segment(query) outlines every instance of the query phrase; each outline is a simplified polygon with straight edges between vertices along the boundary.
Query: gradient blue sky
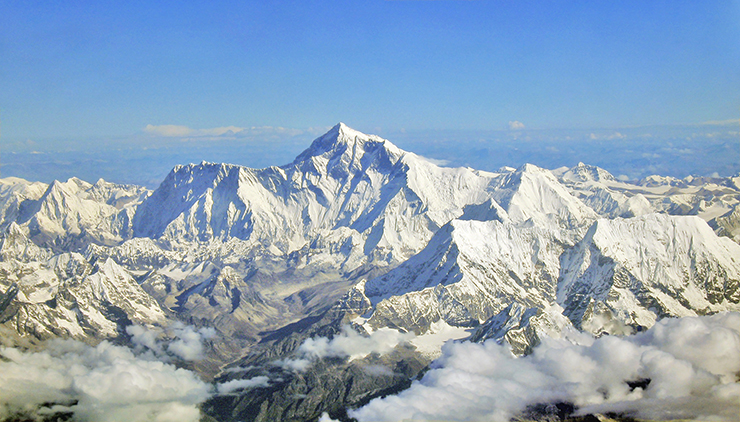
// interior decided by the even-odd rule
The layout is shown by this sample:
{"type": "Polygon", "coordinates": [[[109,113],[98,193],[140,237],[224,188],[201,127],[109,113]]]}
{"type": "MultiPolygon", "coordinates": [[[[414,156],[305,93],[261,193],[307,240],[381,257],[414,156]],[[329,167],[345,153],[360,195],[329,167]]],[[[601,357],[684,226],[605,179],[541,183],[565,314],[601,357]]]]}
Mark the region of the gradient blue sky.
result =
{"type": "MultiPolygon", "coordinates": [[[[3,174],[35,179],[64,178],[76,171],[98,177],[139,180],[124,174],[140,167],[125,164],[119,173],[104,172],[125,154],[148,157],[139,166],[160,166],[145,179],[149,184],[179,161],[224,160],[255,166],[285,163],[327,128],[341,121],[361,131],[378,134],[416,152],[454,163],[492,167],[509,154],[514,167],[525,159],[544,166],[576,164],[557,142],[559,129],[577,130],[584,142],[592,141],[591,129],[618,129],[620,136],[600,131],[597,137],[621,143],[625,129],[653,125],[650,134],[643,130],[622,156],[652,154],[653,162],[609,169],[638,177],[652,168],[678,175],[694,172],[729,174],[740,169],[737,137],[740,108],[740,1],[563,0],[559,1],[485,0],[459,1],[172,1],[4,1],[0,3],[0,121],[3,174]],[[685,125],[680,142],[697,136],[690,127],[709,121],[724,121],[721,143],[714,130],[703,127],[701,136],[713,136],[714,155],[704,157],[701,166],[672,168],[653,164],[673,158],[653,152],[661,146],[651,145],[643,152],[638,146],[660,125],[685,125]],[[216,146],[211,135],[224,139],[217,127],[282,127],[290,130],[250,129],[216,146]],[[86,159],[62,160],[51,153],[58,150],[74,155],[74,151],[116,151],[86,159]],[[526,137],[510,133],[510,121],[527,131],[528,145],[512,142],[526,137]],[[482,162],[479,142],[487,141],[485,156],[500,159],[482,162]],[[561,150],[562,159],[553,160],[544,149],[561,150]],[[101,164],[83,169],[97,159],[101,164]],[[159,152],[141,152],[153,146],[159,152]],[[455,146],[467,141],[466,150],[455,146]]],[[[605,150],[597,148],[584,160],[597,165],[605,150]]],[[[570,145],[570,151],[584,151],[589,148],[570,145]]],[[[671,149],[685,152],[695,144],[671,149]]]]}
{"type": "Polygon", "coordinates": [[[577,128],[689,123],[736,118],[740,115],[740,1],[351,1],[222,2],[82,1],[47,2],[5,0],[0,7],[0,115],[4,138],[71,138],[131,135],[148,125],[178,124],[196,128],[228,126],[280,126],[298,128],[332,125],[342,120],[359,129],[502,129],[515,119],[530,128],[577,128]]]}

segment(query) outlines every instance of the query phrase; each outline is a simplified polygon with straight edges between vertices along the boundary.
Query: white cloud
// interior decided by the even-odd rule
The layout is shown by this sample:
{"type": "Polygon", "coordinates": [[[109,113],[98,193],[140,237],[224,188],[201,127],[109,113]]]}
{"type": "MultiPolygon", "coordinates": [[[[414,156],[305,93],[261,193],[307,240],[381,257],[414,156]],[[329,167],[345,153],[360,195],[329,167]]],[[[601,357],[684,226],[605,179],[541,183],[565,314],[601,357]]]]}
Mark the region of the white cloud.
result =
{"type": "Polygon", "coordinates": [[[161,137],[168,137],[192,139],[206,139],[253,138],[277,137],[281,138],[297,136],[306,133],[312,133],[321,129],[310,128],[306,130],[270,126],[244,127],[230,126],[201,129],[196,129],[180,125],[153,125],[149,124],[142,130],[146,133],[161,137]]]}
{"type": "Polygon", "coordinates": [[[736,125],[740,124],[740,119],[730,119],[726,120],[719,120],[702,122],[701,125],[713,125],[711,126],[718,125],[722,126],[729,125],[736,125]]]}
{"type": "MultiPolygon", "coordinates": [[[[204,129],[193,129],[187,126],[175,125],[153,125],[149,124],[144,128],[144,132],[158,136],[169,137],[212,137],[233,136],[249,129],[240,127],[232,126],[220,127],[204,129]]],[[[251,128],[258,130],[261,128],[251,128]]]]}
{"type": "Polygon", "coordinates": [[[376,353],[383,354],[389,352],[397,345],[402,342],[410,340],[414,337],[413,333],[402,333],[397,330],[383,327],[375,331],[368,336],[363,336],[347,326],[344,326],[341,333],[330,340],[326,337],[310,338],[305,340],[303,344],[299,347],[299,351],[305,356],[310,356],[318,358],[329,357],[349,357],[350,360],[366,356],[371,353],[376,353]]]}
{"type": "Polygon", "coordinates": [[[532,355],[516,359],[507,348],[489,341],[485,343],[449,343],[444,346],[442,355],[420,381],[415,381],[410,388],[397,395],[374,400],[362,408],[350,411],[350,415],[361,421],[420,420],[507,420],[522,413],[528,406],[560,401],[573,403],[578,409],[578,414],[615,412],[625,412],[640,419],[666,419],[735,420],[740,409],[740,385],[736,379],[740,366],[740,313],[726,313],[707,317],[692,317],[662,320],[646,332],[627,337],[605,336],[595,340],[589,345],[575,345],[561,340],[545,339],[532,355]],[[630,387],[627,382],[650,379],[646,387],[630,387]]]}
{"type": "Polygon", "coordinates": [[[155,135],[167,137],[183,137],[188,136],[195,131],[187,126],[169,125],[154,125],[148,124],[144,129],[145,132],[155,135]]]}
{"type": "Polygon", "coordinates": [[[340,421],[331,418],[328,413],[324,412],[321,416],[318,422],[338,422],[340,421]]]}
{"type": "Polygon", "coordinates": [[[361,335],[349,327],[343,326],[341,333],[330,339],[326,337],[307,338],[297,350],[299,358],[275,361],[274,364],[282,367],[300,372],[308,368],[313,360],[328,357],[339,357],[353,359],[364,357],[372,353],[384,354],[389,352],[399,344],[415,337],[413,333],[405,333],[389,328],[381,328],[366,336],[361,335]]]}
{"type": "Polygon", "coordinates": [[[276,366],[281,367],[288,370],[299,372],[305,371],[311,364],[312,360],[299,358],[300,359],[286,359],[278,360],[271,362],[276,366]]]}
{"type": "Polygon", "coordinates": [[[203,358],[203,341],[214,337],[216,333],[214,329],[210,327],[201,328],[196,330],[194,327],[177,324],[171,328],[176,339],[167,345],[167,350],[182,359],[191,361],[203,358]]]}
{"type": "Polygon", "coordinates": [[[522,122],[518,121],[509,121],[508,125],[510,130],[521,130],[525,128],[525,126],[522,122]]]}
{"type": "Polygon", "coordinates": [[[591,140],[622,140],[627,139],[627,136],[619,132],[613,132],[611,133],[599,133],[601,134],[594,133],[590,133],[588,137],[591,140]]]}
{"type": "Polygon", "coordinates": [[[137,351],[149,350],[160,358],[166,358],[168,354],[179,358],[188,361],[198,360],[204,357],[204,350],[203,341],[213,338],[216,334],[215,330],[210,327],[206,327],[198,329],[192,326],[187,326],[178,322],[164,330],[154,327],[147,327],[136,325],[126,327],[126,331],[131,337],[131,341],[134,345],[137,351]]]}
{"type": "Polygon", "coordinates": [[[155,328],[149,328],[139,325],[126,326],[126,333],[131,336],[131,341],[136,349],[136,350],[141,351],[149,349],[157,355],[164,355],[159,337],[162,335],[162,331],[155,328]]]}
{"type": "Polygon", "coordinates": [[[203,382],[192,372],[156,360],[151,353],[137,356],[130,349],[104,342],[95,347],[71,340],[51,340],[42,352],[26,352],[13,348],[0,348],[0,403],[0,420],[19,414],[33,418],[44,412],[57,411],[73,412],[75,420],[109,422],[138,420],[143,421],[198,421],[201,415],[197,406],[211,395],[211,386],[203,382]],[[54,407],[49,407],[48,403],[57,403],[54,407]]]}
{"type": "Polygon", "coordinates": [[[217,390],[219,394],[227,394],[237,390],[260,387],[264,387],[269,386],[269,378],[266,376],[258,376],[253,378],[245,379],[241,379],[228,381],[217,385],[217,390]]]}
{"type": "MultiPolygon", "coordinates": [[[[175,125],[153,125],[149,124],[144,128],[144,132],[154,135],[165,137],[189,137],[193,138],[204,137],[215,137],[234,136],[242,132],[250,130],[246,128],[231,126],[202,129],[194,129],[187,126],[175,125]]],[[[251,128],[252,132],[264,132],[266,128],[251,128]]],[[[279,132],[281,128],[269,128],[279,132]]]]}

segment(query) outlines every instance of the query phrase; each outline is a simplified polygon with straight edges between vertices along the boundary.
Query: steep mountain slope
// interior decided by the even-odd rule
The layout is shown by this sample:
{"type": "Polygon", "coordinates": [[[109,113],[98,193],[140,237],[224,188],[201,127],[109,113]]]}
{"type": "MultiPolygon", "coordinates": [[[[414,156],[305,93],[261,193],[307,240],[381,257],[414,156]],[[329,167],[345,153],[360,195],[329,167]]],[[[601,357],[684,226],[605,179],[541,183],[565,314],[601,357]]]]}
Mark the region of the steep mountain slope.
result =
{"type": "Polygon", "coordinates": [[[561,256],[561,275],[558,285],[558,301],[565,309],[564,313],[578,326],[593,332],[618,330],[620,326],[651,327],[657,318],[714,313],[723,310],[740,310],[740,246],[726,238],[718,237],[704,221],[697,217],[680,217],[656,214],[628,219],[598,220],[580,243],[561,256]]]}
{"type": "MultiPolygon", "coordinates": [[[[96,248],[94,253],[102,258],[109,256],[137,271],[147,272],[141,279],[145,286],[170,285],[161,301],[170,309],[196,321],[207,315],[222,312],[216,307],[208,312],[202,304],[196,316],[194,308],[172,304],[200,301],[195,297],[205,295],[202,303],[215,303],[211,290],[177,288],[166,266],[178,262],[211,263],[219,272],[230,271],[258,295],[267,309],[258,312],[263,318],[246,313],[232,312],[220,315],[230,332],[246,324],[251,335],[275,325],[275,314],[284,314],[286,319],[328,306],[361,278],[384,272],[423,248],[434,233],[451,219],[461,215],[467,205],[484,202],[503,175],[464,169],[441,168],[416,155],[402,151],[386,140],[355,131],[339,123],[286,166],[257,170],[235,165],[205,163],[176,167],[153,194],[139,206],[133,219],[133,238],[113,248],[96,248]]],[[[193,265],[190,272],[205,268],[193,265]]],[[[202,279],[211,277],[204,273],[202,279]]]]}
{"type": "MultiPolygon", "coordinates": [[[[21,260],[4,255],[0,267],[0,286],[2,290],[0,302],[0,322],[13,328],[19,335],[45,339],[56,337],[68,337],[92,342],[120,336],[126,326],[133,323],[144,324],[160,324],[165,322],[165,315],[155,300],[145,292],[127,271],[111,260],[91,262],[77,252],[67,252],[53,255],[50,251],[41,252],[37,249],[34,253],[20,256],[21,260]]],[[[3,239],[3,250],[18,250],[22,247],[29,249],[29,240],[15,227],[15,232],[3,239]]]]}
{"type": "Polygon", "coordinates": [[[607,218],[630,217],[654,212],[654,208],[643,194],[630,192],[626,188],[627,184],[621,183],[605,170],[597,167],[580,163],[572,168],[559,172],[559,179],[565,186],[569,188],[572,194],[580,199],[600,215],[607,218]]]}
{"type": "Polygon", "coordinates": [[[571,230],[580,228],[597,217],[596,213],[575,197],[561,184],[557,180],[553,174],[549,171],[530,164],[526,164],[519,169],[507,175],[496,188],[493,198],[500,206],[506,210],[508,217],[507,221],[515,224],[528,223],[536,226],[557,229],[571,230]]]}
{"type": "Polygon", "coordinates": [[[528,327],[531,316],[538,315],[539,331],[554,336],[571,323],[562,322],[556,315],[562,312],[575,327],[595,333],[609,332],[618,334],[651,327],[661,317],[695,315],[740,309],[740,246],[725,238],[718,237],[701,218],[650,214],[645,216],[594,222],[584,237],[574,244],[557,231],[496,221],[453,220],[436,234],[425,249],[385,275],[359,284],[346,296],[345,303],[358,314],[365,314],[366,324],[374,329],[385,326],[423,333],[439,319],[453,326],[482,326],[474,337],[480,340],[488,338],[516,340],[515,348],[524,351],[539,341],[533,327],[528,327]],[[531,330],[524,340],[513,338],[510,330],[531,330]]]}
{"type": "Polygon", "coordinates": [[[364,261],[375,259],[387,262],[399,262],[422,248],[433,232],[452,218],[461,214],[465,205],[486,199],[486,187],[496,175],[465,169],[441,168],[403,151],[381,138],[365,135],[340,124],[317,140],[289,165],[258,170],[232,165],[203,163],[175,168],[156,191],[138,209],[133,224],[135,236],[162,239],[172,244],[187,241],[205,241],[232,237],[262,245],[275,255],[286,254],[299,250],[319,239],[335,238],[329,248],[348,259],[348,270],[364,261]]]}
{"type": "Polygon", "coordinates": [[[376,328],[387,326],[423,333],[435,322],[441,319],[453,326],[474,326],[499,312],[512,302],[528,306],[545,306],[553,301],[555,296],[554,285],[558,275],[558,257],[566,245],[557,233],[538,227],[520,227],[495,221],[453,220],[435,235],[424,250],[387,274],[364,283],[364,292],[375,309],[367,323],[376,328]]]}
{"type": "Polygon", "coordinates": [[[568,192],[549,171],[530,165],[507,173],[498,180],[491,197],[482,203],[465,207],[463,215],[447,224],[432,238],[425,249],[385,275],[357,285],[352,295],[366,297],[373,314],[366,323],[375,328],[389,326],[422,333],[440,319],[453,326],[474,326],[494,316],[513,302],[526,307],[544,308],[555,302],[555,282],[559,274],[559,257],[564,249],[573,245],[597,217],[596,213],[568,192]]]}
{"type": "Polygon", "coordinates": [[[2,206],[3,220],[0,227],[6,227],[15,222],[37,245],[51,248],[56,251],[79,250],[90,244],[114,245],[131,236],[131,222],[136,206],[149,193],[146,189],[136,186],[112,184],[101,180],[93,185],[76,178],[72,178],[65,182],[54,181],[50,185],[15,183],[11,189],[7,189],[7,196],[2,206]],[[41,186],[45,186],[43,193],[38,196],[41,186]]]}
{"type": "MultiPolygon", "coordinates": [[[[221,335],[221,350],[230,357],[255,341],[260,332],[327,307],[360,278],[383,273],[423,248],[434,233],[451,219],[462,214],[466,206],[485,202],[504,175],[472,170],[441,168],[418,156],[403,151],[379,137],[365,135],[340,124],[318,139],[291,164],[259,170],[234,165],[205,163],[176,167],[152,194],[139,188],[114,185],[101,181],[93,185],[73,178],[64,183],[54,182],[35,196],[30,194],[18,201],[17,212],[8,214],[14,229],[5,236],[8,242],[15,232],[26,235],[4,249],[11,255],[21,251],[43,269],[47,260],[67,251],[81,251],[89,263],[112,261],[125,269],[167,314],[197,326],[215,326],[221,335]]],[[[52,302],[34,303],[44,309],[36,314],[53,313],[52,302]]],[[[52,284],[63,284],[62,278],[52,284]]]]}
{"type": "Polygon", "coordinates": [[[730,211],[709,221],[710,225],[714,228],[717,233],[722,236],[726,236],[738,243],[740,243],[740,206],[737,204],[732,207],[730,211]]]}
{"type": "Polygon", "coordinates": [[[0,179],[0,229],[4,230],[12,223],[16,223],[19,217],[21,206],[24,202],[37,200],[41,197],[48,187],[48,185],[40,182],[31,182],[17,178],[8,178],[4,179],[0,179]]]}

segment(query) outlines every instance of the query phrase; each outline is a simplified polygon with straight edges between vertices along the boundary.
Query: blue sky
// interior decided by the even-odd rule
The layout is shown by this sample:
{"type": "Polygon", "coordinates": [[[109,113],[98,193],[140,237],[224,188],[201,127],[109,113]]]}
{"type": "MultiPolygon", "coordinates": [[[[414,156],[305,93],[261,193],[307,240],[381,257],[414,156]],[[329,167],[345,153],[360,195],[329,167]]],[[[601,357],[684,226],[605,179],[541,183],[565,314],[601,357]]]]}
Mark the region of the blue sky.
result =
{"type": "Polygon", "coordinates": [[[359,130],[383,135],[435,131],[506,131],[514,121],[531,130],[623,128],[650,125],[683,125],[740,118],[740,1],[485,1],[364,1],[204,2],[26,1],[6,0],[0,6],[0,119],[3,151],[137,148],[153,140],[147,128],[175,125],[201,130],[225,127],[282,127],[297,131],[279,138],[308,143],[317,131],[342,121],[359,130]]]}

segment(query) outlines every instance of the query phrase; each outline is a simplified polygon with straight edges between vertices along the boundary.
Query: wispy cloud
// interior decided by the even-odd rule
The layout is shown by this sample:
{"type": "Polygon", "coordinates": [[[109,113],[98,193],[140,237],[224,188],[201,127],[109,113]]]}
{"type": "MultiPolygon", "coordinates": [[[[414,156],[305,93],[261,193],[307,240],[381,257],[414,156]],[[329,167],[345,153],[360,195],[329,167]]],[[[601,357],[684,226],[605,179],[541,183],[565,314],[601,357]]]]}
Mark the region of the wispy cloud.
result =
{"type": "Polygon", "coordinates": [[[432,158],[424,156],[419,156],[423,159],[435,165],[443,167],[446,166],[450,165],[450,161],[445,159],[440,159],[432,158]]]}
{"type": "Polygon", "coordinates": [[[415,337],[413,333],[402,333],[397,330],[389,328],[381,328],[373,332],[368,336],[363,336],[347,326],[343,326],[341,333],[330,339],[326,337],[307,338],[297,350],[299,357],[295,359],[286,359],[273,362],[277,366],[300,372],[308,368],[314,360],[329,357],[339,357],[353,359],[360,358],[372,353],[384,354],[389,352],[400,343],[410,340],[415,337]]]}
{"type": "Polygon", "coordinates": [[[718,120],[702,122],[701,125],[716,125],[720,126],[733,125],[740,125],[740,119],[729,119],[727,120],[718,120]]]}
{"type": "Polygon", "coordinates": [[[619,140],[626,139],[627,136],[619,132],[615,132],[609,133],[589,133],[589,140],[619,140]]]}
{"type": "Polygon", "coordinates": [[[233,126],[229,126],[200,129],[196,129],[181,125],[156,125],[148,124],[142,131],[154,136],[169,138],[200,139],[218,139],[241,138],[291,137],[306,134],[318,134],[326,132],[327,128],[316,128],[300,129],[270,126],[241,127],[233,126]]]}
{"type": "Polygon", "coordinates": [[[258,376],[253,378],[245,379],[241,379],[228,381],[224,383],[217,384],[217,390],[219,394],[228,394],[234,391],[239,390],[261,387],[269,386],[269,378],[266,376],[258,376]]]}
{"type": "Polygon", "coordinates": [[[520,130],[525,129],[525,125],[522,122],[518,121],[509,121],[508,125],[510,130],[520,130]]]}
{"type": "Polygon", "coordinates": [[[211,128],[209,129],[194,129],[186,126],[178,125],[153,125],[149,124],[144,128],[144,132],[155,135],[165,137],[213,137],[235,135],[247,129],[245,128],[233,126],[211,128]]]}
{"type": "Polygon", "coordinates": [[[161,359],[166,360],[171,356],[187,361],[194,361],[204,358],[204,350],[203,341],[214,337],[216,333],[213,328],[207,327],[198,329],[178,322],[164,330],[135,325],[128,326],[125,331],[131,336],[131,340],[137,351],[149,350],[161,359]]]}

